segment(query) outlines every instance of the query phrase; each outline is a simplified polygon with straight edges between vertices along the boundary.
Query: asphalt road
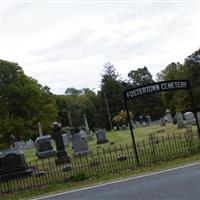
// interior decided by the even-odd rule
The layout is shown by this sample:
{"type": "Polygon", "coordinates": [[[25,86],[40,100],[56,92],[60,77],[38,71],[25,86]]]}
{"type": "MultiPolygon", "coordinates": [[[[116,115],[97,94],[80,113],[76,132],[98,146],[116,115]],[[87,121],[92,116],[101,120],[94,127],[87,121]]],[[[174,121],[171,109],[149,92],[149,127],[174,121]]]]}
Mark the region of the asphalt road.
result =
{"type": "Polygon", "coordinates": [[[159,200],[200,200],[200,164],[190,166],[176,169],[159,173],[155,173],[150,175],[138,177],[126,180],[120,181],[98,186],[86,188],[84,189],[71,191],[48,197],[40,198],[42,200],[159,200]]]}

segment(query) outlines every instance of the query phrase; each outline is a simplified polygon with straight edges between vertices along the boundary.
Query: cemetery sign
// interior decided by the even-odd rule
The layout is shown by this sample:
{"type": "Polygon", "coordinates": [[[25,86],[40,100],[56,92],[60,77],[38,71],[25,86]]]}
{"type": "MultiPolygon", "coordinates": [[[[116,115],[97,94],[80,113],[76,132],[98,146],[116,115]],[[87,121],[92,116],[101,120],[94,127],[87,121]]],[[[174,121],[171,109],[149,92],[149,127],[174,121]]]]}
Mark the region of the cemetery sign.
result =
{"type": "Polygon", "coordinates": [[[200,129],[199,124],[197,118],[196,110],[193,96],[189,80],[168,80],[170,81],[165,81],[153,83],[154,84],[145,85],[129,89],[123,92],[123,95],[127,113],[127,116],[129,123],[131,133],[133,144],[135,154],[137,163],[139,164],[139,160],[137,151],[134,137],[133,132],[131,121],[129,114],[128,106],[127,101],[130,100],[135,99],[136,97],[153,94],[155,93],[169,91],[186,89],[189,90],[195,116],[197,123],[197,128],[200,136],[200,129]]]}
{"type": "Polygon", "coordinates": [[[190,89],[190,85],[188,80],[175,80],[173,81],[165,81],[152,84],[144,86],[142,86],[127,90],[123,92],[124,96],[125,99],[127,100],[134,99],[136,97],[154,93],[167,91],[174,90],[186,89],[190,89]]]}

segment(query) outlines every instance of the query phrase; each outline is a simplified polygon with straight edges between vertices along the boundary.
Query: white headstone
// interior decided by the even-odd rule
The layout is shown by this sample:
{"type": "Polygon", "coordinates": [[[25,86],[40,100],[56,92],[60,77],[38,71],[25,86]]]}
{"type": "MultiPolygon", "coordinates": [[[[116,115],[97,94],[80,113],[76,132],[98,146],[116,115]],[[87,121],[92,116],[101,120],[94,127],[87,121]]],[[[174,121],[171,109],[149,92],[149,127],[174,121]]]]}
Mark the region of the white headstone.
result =
{"type": "Polygon", "coordinates": [[[192,123],[196,121],[194,114],[191,112],[186,112],[185,114],[184,112],[184,117],[187,123],[192,123]]]}

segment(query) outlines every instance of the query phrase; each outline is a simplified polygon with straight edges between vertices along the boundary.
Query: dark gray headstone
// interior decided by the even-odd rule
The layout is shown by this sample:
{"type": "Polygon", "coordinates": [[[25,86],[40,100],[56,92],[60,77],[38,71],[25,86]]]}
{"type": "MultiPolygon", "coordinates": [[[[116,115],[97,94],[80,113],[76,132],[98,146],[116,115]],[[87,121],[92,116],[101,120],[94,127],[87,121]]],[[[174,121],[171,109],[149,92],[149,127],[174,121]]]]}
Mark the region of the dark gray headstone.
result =
{"type": "Polygon", "coordinates": [[[101,129],[97,131],[96,132],[97,144],[108,143],[109,142],[107,138],[106,137],[106,131],[101,129]]]}
{"type": "Polygon", "coordinates": [[[0,180],[1,178],[14,177],[20,177],[24,175],[28,175],[31,174],[31,169],[29,168],[27,163],[26,163],[23,151],[22,151],[18,149],[9,149],[11,150],[6,150],[0,153],[0,180]]]}
{"type": "Polygon", "coordinates": [[[82,137],[81,137],[80,133],[76,133],[72,135],[72,142],[74,153],[75,155],[79,155],[87,153],[90,153],[88,145],[86,138],[82,137]]]}
{"type": "Polygon", "coordinates": [[[51,144],[51,136],[49,135],[44,135],[46,136],[41,136],[37,138],[35,142],[36,150],[36,156],[39,158],[45,158],[53,156],[55,156],[56,153],[51,144]]]}

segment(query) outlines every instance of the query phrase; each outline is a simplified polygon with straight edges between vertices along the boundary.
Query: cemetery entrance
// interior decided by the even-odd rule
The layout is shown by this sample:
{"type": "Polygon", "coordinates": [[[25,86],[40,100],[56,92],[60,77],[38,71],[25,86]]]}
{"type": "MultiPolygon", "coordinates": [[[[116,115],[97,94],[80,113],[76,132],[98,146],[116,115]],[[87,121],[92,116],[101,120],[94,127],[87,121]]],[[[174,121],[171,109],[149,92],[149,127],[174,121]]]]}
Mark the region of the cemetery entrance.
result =
{"type": "Polygon", "coordinates": [[[131,89],[129,89],[123,92],[123,95],[126,108],[129,125],[131,133],[132,141],[133,143],[135,156],[138,164],[139,164],[139,160],[136,146],[133,131],[133,129],[129,113],[129,110],[127,101],[135,99],[137,97],[160,92],[170,91],[177,90],[181,90],[185,89],[189,90],[189,94],[191,98],[193,109],[193,110],[196,120],[197,127],[199,135],[200,137],[200,129],[197,116],[196,109],[192,92],[189,80],[172,80],[168,81],[164,81],[151,84],[133,88],[131,89]]]}

